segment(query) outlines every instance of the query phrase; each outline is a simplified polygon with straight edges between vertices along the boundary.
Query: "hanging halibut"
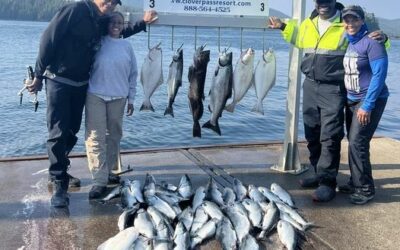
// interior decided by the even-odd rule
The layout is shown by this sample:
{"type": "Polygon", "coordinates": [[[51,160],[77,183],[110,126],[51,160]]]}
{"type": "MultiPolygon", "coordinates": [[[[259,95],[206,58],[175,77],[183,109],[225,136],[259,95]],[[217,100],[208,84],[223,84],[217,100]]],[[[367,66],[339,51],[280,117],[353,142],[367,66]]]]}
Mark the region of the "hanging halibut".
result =
{"type": "Polygon", "coordinates": [[[179,88],[182,86],[183,62],[183,52],[182,45],[176,52],[173,57],[173,59],[169,67],[169,73],[167,82],[168,84],[168,105],[164,113],[164,115],[170,114],[173,118],[174,117],[173,108],[173,104],[179,88]]]}
{"type": "Polygon", "coordinates": [[[208,128],[214,131],[221,136],[221,132],[219,127],[218,120],[222,115],[222,112],[225,106],[227,101],[232,95],[232,80],[233,76],[232,63],[232,52],[228,53],[225,52],[221,53],[218,60],[218,65],[215,71],[210,91],[210,101],[209,108],[212,113],[211,115],[211,119],[203,125],[204,128],[208,128]]]}
{"type": "Polygon", "coordinates": [[[208,63],[210,59],[210,50],[204,50],[205,45],[198,48],[195,53],[193,60],[193,65],[189,66],[188,79],[190,83],[188,95],[190,107],[193,118],[193,137],[201,137],[201,129],[199,121],[203,114],[204,106],[203,108],[204,92],[204,88],[208,63]]]}
{"type": "Polygon", "coordinates": [[[233,112],[236,104],[240,102],[240,101],[244,96],[247,92],[251,85],[252,81],[254,66],[254,51],[251,47],[246,51],[241,53],[241,55],[235,67],[233,75],[233,91],[234,91],[232,103],[226,106],[226,111],[233,112]]]}
{"type": "Polygon", "coordinates": [[[255,69],[254,74],[254,84],[257,98],[257,102],[251,111],[264,115],[263,106],[262,102],[265,97],[271,88],[275,85],[276,77],[276,58],[273,50],[269,49],[268,51],[263,53],[262,59],[260,59],[255,69]]]}
{"type": "Polygon", "coordinates": [[[159,86],[163,83],[162,62],[162,50],[160,46],[162,44],[160,43],[152,48],[150,50],[148,54],[145,58],[141,70],[141,82],[143,87],[144,95],[144,100],[142,105],[139,111],[146,110],[150,110],[154,112],[154,109],[151,103],[150,99],[153,94],[157,88],[159,86]]]}

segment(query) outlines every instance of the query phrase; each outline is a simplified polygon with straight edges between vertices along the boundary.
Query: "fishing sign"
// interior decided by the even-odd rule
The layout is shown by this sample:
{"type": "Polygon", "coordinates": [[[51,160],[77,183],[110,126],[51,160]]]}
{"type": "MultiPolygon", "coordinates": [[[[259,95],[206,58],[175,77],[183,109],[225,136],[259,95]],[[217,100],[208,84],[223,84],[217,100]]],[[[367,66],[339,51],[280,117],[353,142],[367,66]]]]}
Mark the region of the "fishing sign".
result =
{"type": "Polygon", "coordinates": [[[153,9],[160,13],[179,14],[196,15],[196,16],[200,15],[237,16],[265,17],[269,15],[269,11],[268,0],[241,0],[243,1],[235,0],[143,0],[143,9],[146,10],[153,9]]]}

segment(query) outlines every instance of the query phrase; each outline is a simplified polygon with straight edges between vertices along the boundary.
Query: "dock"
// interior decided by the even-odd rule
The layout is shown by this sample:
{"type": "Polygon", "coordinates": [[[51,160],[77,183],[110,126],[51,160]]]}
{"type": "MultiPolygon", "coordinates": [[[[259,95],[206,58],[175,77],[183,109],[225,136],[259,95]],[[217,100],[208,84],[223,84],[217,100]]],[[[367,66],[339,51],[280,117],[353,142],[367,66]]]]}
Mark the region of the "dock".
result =
{"type": "MultiPolygon", "coordinates": [[[[157,181],[165,181],[177,185],[183,174],[188,174],[195,188],[206,184],[210,175],[222,186],[230,186],[234,177],[240,179],[243,183],[269,187],[271,183],[276,182],[290,192],[300,213],[309,221],[314,222],[316,226],[306,232],[299,245],[301,249],[386,249],[400,249],[400,205],[400,141],[388,138],[374,138],[371,143],[371,159],[376,187],[376,197],[366,205],[358,206],[350,203],[347,195],[338,192],[335,199],[327,203],[316,203],[311,200],[312,189],[301,189],[298,183],[300,178],[311,176],[315,170],[311,169],[300,175],[285,174],[271,170],[271,166],[277,164],[282,150],[282,142],[270,142],[255,144],[245,144],[163,149],[135,150],[122,152],[122,163],[125,169],[129,164],[133,171],[123,175],[123,178],[139,179],[143,183],[146,173],[152,174],[157,181]]],[[[55,210],[50,207],[50,193],[47,186],[47,174],[48,161],[46,156],[24,157],[0,159],[0,249],[93,249],[118,232],[117,221],[122,211],[118,205],[119,199],[106,203],[88,200],[88,193],[91,187],[91,177],[84,154],[76,154],[71,157],[71,174],[81,179],[81,188],[69,188],[70,204],[68,209],[55,210]]],[[[340,185],[346,183],[350,175],[347,156],[347,142],[343,140],[341,166],[337,180],[340,185]]],[[[262,244],[267,249],[284,249],[278,238],[277,233],[273,233],[268,241],[262,244]]],[[[308,152],[304,142],[299,142],[300,162],[308,164],[308,152]]],[[[219,242],[209,241],[198,247],[203,250],[220,249],[219,242]]]]}

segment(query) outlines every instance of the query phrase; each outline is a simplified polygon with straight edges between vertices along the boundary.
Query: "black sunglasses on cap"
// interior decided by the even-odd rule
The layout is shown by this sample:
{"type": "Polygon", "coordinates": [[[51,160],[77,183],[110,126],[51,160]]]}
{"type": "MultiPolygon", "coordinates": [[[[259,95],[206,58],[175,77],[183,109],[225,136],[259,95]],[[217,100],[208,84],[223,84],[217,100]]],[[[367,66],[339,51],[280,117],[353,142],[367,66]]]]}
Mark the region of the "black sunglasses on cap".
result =
{"type": "Polygon", "coordinates": [[[314,1],[318,4],[331,3],[335,1],[336,0],[316,0],[314,1]]]}

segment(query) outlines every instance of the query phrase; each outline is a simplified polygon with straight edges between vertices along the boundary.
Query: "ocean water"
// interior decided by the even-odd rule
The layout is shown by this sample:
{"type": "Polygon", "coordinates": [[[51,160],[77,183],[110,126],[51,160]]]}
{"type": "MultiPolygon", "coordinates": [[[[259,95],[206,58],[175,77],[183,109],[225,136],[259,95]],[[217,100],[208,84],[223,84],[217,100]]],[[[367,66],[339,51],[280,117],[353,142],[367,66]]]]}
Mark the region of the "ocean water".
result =
{"type": "MultiPolygon", "coordinates": [[[[167,84],[163,84],[157,89],[151,99],[156,112],[138,112],[143,100],[143,90],[139,80],[137,90],[134,116],[124,118],[124,128],[121,150],[144,148],[159,148],[175,146],[210,145],[253,142],[280,141],[284,140],[289,47],[282,39],[278,31],[244,30],[241,37],[240,29],[230,29],[222,28],[219,37],[217,29],[198,28],[197,33],[193,27],[175,27],[172,38],[172,27],[152,27],[149,33],[141,33],[129,38],[135,52],[140,68],[149,48],[162,41],[163,57],[163,72],[165,81],[168,75],[168,68],[173,56],[172,43],[175,49],[183,43],[184,57],[183,85],[179,91],[174,104],[175,118],[163,115],[167,102],[167,84]],[[192,64],[195,45],[199,46],[206,43],[211,52],[211,58],[208,68],[205,90],[206,98],[203,105],[207,107],[209,101],[208,94],[211,83],[211,77],[217,63],[219,43],[221,49],[229,47],[233,54],[235,65],[241,50],[250,47],[256,50],[255,63],[261,58],[263,48],[274,48],[277,60],[277,73],[276,84],[268,94],[263,103],[265,116],[250,112],[256,101],[254,88],[250,89],[242,101],[237,105],[234,113],[224,112],[219,121],[223,136],[219,136],[210,130],[202,129],[202,138],[192,138],[193,123],[187,96],[189,84],[187,78],[188,67],[192,64]]],[[[0,21],[0,120],[0,158],[18,156],[46,154],[47,129],[46,124],[46,103],[44,90],[39,93],[39,108],[35,114],[29,95],[25,93],[22,105],[19,105],[18,91],[22,88],[27,66],[34,65],[38,50],[40,36],[48,23],[42,22],[0,21]]],[[[393,40],[389,53],[390,63],[387,82],[391,95],[376,135],[400,139],[399,119],[400,111],[400,54],[400,40],[393,40]]],[[[73,152],[84,152],[84,122],[78,135],[79,140],[73,152]]],[[[206,108],[200,123],[202,124],[209,120],[210,114],[206,108]]],[[[299,129],[299,139],[304,138],[301,115],[300,114],[299,129]]]]}

